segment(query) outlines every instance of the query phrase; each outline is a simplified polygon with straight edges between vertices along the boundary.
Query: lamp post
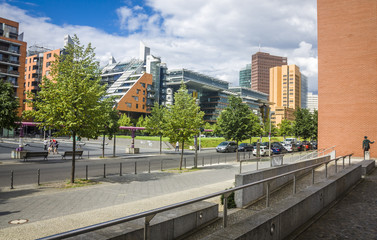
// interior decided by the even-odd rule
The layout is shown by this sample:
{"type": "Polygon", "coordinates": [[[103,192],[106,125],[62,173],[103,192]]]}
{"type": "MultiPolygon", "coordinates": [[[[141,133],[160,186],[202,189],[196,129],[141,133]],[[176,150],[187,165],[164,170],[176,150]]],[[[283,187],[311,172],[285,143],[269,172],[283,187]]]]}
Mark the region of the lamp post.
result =
{"type": "Polygon", "coordinates": [[[269,156],[271,156],[271,118],[272,114],[276,113],[274,111],[270,111],[269,118],[269,156]]]}

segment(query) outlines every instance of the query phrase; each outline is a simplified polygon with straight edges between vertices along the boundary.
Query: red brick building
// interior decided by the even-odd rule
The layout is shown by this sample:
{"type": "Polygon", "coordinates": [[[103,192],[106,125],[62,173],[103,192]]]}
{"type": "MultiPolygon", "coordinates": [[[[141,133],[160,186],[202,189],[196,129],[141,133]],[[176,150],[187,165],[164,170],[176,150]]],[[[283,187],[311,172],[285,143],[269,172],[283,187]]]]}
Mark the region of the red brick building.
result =
{"type": "MultiPolygon", "coordinates": [[[[336,145],[337,155],[353,153],[357,156],[363,156],[362,145],[363,136],[367,136],[371,140],[377,140],[377,18],[377,0],[317,0],[318,16],[318,80],[319,148],[326,148],[336,145]]],[[[371,146],[371,157],[377,157],[377,143],[371,146]]]]}

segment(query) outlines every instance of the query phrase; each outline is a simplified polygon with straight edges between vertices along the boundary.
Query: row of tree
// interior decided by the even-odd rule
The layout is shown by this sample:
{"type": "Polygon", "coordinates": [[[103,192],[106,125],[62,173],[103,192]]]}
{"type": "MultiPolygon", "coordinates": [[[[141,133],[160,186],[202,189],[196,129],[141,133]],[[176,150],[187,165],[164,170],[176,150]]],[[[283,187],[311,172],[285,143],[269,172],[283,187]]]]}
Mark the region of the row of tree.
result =
{"type": "MultiPolygon", "coordinates": [[[[88,138],[98,138],[101,134],[105,140],[105,135],[112,136],[119,130],[119,126],[131,126],[131,121],[124,113],[121,117],[115,108],[115,100],[106,96],[105,86],[101,86],[100,82],[101,78],[99,64],[95,59],[94,49],[91,44],[87,46],[81,45],[78,37],[73,36],[73,43],[67,46],[63,55],[55,56],[55,60],[51,65],[50,78],[44,77],[40,86],[41,90],[36,95],[28,93],[28,103],[34,110],[24,112],[23,118],[40,122],[39,128],[48,128],[57,130],[57,135],[71,135],[73,140],[72,147],[74,153],[72,160],[71,183],[75,181],[75,164],[76,136],[88,138]]],[[[186,86],[182,83],[181,87],[174,95],[174,104],[168,107],[161,107],[156,102],[149,117],[139,119],[137,125],[147,128],[148,134],[160,136],[160,141],[163,136],[170,138],[170,142],[179,142],[182,149],[181,153],[180,167],[181,169],[185,144],[192,140],[193,136],[198,136],[202,128],[213,128],[215,133],[223,136],[228,140],[239,142],[254,136],[261,136],[266,130],[266,124],[261,124],[259,119],[239,97],[231,96],[227,107],[221,112],[216,124],[212,126],[203,121],[204,114],[196,103],[195,99],[188,93],[186,86]]],[[[16,128],[15,123],[21,121],[17,116],[18,104],[14,97],[12,86],[0,81],[0,103],[1,107],[0,128],[16,128]]],[[[306,137],[313,137],[315,130],[312,126],[315,117],[307,114],[306,109],[296,111],[296,123],[283,121],[279,131],[284,135],[293,135],[306,137]],[[293,130],[288,130],[291,125],[293,130]]]]}

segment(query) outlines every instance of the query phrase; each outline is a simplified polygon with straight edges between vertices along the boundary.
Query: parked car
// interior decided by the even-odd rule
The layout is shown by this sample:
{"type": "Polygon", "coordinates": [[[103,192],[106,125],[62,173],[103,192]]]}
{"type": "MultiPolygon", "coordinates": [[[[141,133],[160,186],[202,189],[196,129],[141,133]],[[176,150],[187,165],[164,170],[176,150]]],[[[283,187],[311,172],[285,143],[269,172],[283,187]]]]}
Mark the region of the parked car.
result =
{"type": "Polygon", "coordinates": [[[316,141],[312,141],[311,143],[312,147],[312,149],[316,150],[317,148],[317,142],[316,141]]]}
{"type": "MultiPolygon", "coordinates": [[[[269,154],[269,148],[264,146],[260,146],[260,156],[268,156],[269,154]]],[[[253,153],[254,156],[256,156],[257,150],[258,149],[254,148],[253,153]]]]}
{"type": "Polygon", "coordinates": [[[312,144],[308,141],[302,141],[303,150],[307,149],[305,150],[311,150],[312,148],[312,144]]]}
{"type": "Polygon", "coordinates": [[[238,147],[236,143],[237,142],[231,141],[223,141],[225,142],[221,142],[216,148],[216,151],[219,152],[234,152],[236,151],[238,147]]]}
{"type": "Polygon", "coordinates": [[[252,145],[248,143],[241,143],[238,147],[238,151],[253,151],[253,145],[252,145]]]}
{"type": "Polygon", "coordinates": [[[286,149],[288,152],[294,152],[298,151],[298,148],[296,144],[283,144],[283,145],[286,149]]]}
{"type": "Polygon", "coordinates": [[[272,153],[277,154],[286,153],[287,151],[287,149],[279,142],[273,142],[272,144],[271,142],[271,147],[272,153]]]}

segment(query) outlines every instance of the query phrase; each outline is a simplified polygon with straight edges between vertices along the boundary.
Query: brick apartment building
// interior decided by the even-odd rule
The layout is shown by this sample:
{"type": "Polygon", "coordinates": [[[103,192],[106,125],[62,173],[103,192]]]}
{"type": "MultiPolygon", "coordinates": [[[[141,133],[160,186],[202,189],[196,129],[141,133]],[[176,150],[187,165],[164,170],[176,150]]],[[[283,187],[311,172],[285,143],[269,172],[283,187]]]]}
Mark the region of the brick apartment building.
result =
{"type": "Polygon", "coordinates": [[[267,53],[262,52],[258,52],[252,55],[251,78],[251,89],[262,92],[269,95],[270,87],[269,89],[270,79],[270,68],[278,66],[287,65],[287,57],[274,56],[267,53]]]}
{"type": "Polygon", "coordinates": [[[0,81],[6,81],[11,83],[14,87],[15,93],[15,97],[19,98],[19,114],[21,115],[24,108],[24,101],[25,97],[24,92],[24,74],[26,51],[27,44],[23,40],[23,34],[19,34],[19,23],[6,19],[0,17],[0,81]]]}
{"type": "MultiPolygon", "coordinates": [[[[319,148],[327,148],[336,145],[337,155],[352,153],[356,156],[363,156],[362,141],[365,135],[372,140],[377,140],[377,12],[377,0],[365,0],[361,1],[355,0],[317,0],[318,16],[318,98],[319,148]]],[[[377,143],[371,146],[371,157],[377,157],[377,143]]]]}

